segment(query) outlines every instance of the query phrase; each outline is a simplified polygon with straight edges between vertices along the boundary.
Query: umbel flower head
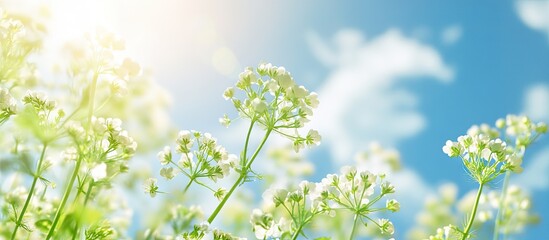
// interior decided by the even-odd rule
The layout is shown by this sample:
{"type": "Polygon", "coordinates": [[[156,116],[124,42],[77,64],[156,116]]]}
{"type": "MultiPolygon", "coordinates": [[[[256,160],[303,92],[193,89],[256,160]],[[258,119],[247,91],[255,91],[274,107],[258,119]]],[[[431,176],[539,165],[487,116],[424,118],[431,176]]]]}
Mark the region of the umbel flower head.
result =
{"type": "Polygon", "coordinates": [[[500,139],[492,139],[488,136],[483,134],[475,135],[474,136],[466,135],[460,136],[456,142],[448,140],[442,150],[450,157],[457,157],[461,158],[468,172],[473,179],[480,183],[485,183],[489,182],[508,170],[516,172],[521,172],[522,170],[521,166],[522,158],[512,151],[509,151],[505,142],[500,139]]]}
{"type": "Polygon", "coordinates": [[[524,116],[509,115],[504,119],[500,119],[496,121],[496,127],[502,130],[503,134],[496,128],[492,128],[486,124],[472,126],[467,132],[467,135],[460,136],[456,142],[448,140],[441,150],[449,156],[461,158],[469,173],[477,182],[482,183],[489,182],[508,170],[518,173],[522,172],[522,160],[525,149],[541,135],[547,131],[547,125],[544,123],[533,123],[528,117],[524,116]],[[501,139],[500,135],[505,135],[501,139]]]}
{"type": "MultiPolygon", "coordinates": [[[[316,93],[310,92],[303,86],[297,85],[290,73],[283,67],[279,67],[269,64],[260,64],[258,68],[254,70],[250,67],[246,68],[239,76],[239,80],[234,87],[230,87],[224,92],[223,96],[226,100],[230,100],[239,113],[240,117],[249,119],[260,124],[266,128],[279,133],[293,141],[295,151],[297,151],[305,146],[314,146],[320,143],[321,138],[317,131],[311,129],[303,137],[297,130],[303,127],[305,123],[309,122],[310,118],[313,114],[313,109],[317,107],[319,103],[318,98],[316,93]]],[[[228,126],[231,120],[224,116],[220,121],[223,125],[228,126]]]]}
{"type": "Polygon", "coordinates": [[[258,209],[254,210],[251,216],[251,222],[257,239],[272,238],[278,238],[282,236],[301,234],[305,226],[319,214],[335,217],[338,211],[350,211],[365,225],[369,223],[378,227],[381,234],[390,235],[394,233],[393,224],[387,219],[381,219],[375,220],[369,216],[372,212],[383,211],[396,212],[400,210],[400,203],[394,199],[386,200],[384,206],[377,206],[377,202],[384,196],[395,192],[394,188],[389,182],[384,181],[385,175],[376,175],[366,171],[359,171],[354,167],[346,166],[341,169],[341,174],[330,174],[317,183],[305,181],[301,182],[296,190],[290,191],[283,189],[267,190],[263,195],[266,205],[271,211],[275,208],[283,209],[285,216],[280,217],[278,221],[274,221],[274,213],[264,212],[258,209]]]}

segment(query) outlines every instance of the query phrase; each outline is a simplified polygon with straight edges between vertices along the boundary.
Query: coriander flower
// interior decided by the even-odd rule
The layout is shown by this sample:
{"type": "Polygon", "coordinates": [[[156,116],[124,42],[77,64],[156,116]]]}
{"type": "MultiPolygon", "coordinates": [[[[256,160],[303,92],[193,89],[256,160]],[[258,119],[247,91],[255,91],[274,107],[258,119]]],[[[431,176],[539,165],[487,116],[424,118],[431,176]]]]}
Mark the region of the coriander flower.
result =
{"type": "MultiPolygon", "coordinates": [[[[208,133],[203,133],[195,131],[181,130],[175,142],[175,154],[180,154],[178,162],[173,161],[174,156],[170,146],[165,146],[163,150],[158,153],[157,156],[160,162],[164,166],[159,173],[167,179],[171,179],[180,173],[188,178],[189,182],[184,191],[194,182],[200,185],[204,185],[203,179],[208,179],[215,182],[226,177],[239,166],[239,158],[233,154],[229,154],[225,148],[217,143],[217,139],[208,133]]],[[[224,195],[220,192],[208,187],[208,189],[217,197],[224,195]]]]}
{"type": "Polygon", "coordinates": [[[399,211],[400,207],[400,203],[396,200],[394,199],[390,199],[392,200],[387,200],[386,204],[386,208],[391,211],[394,212],[395,212],[399,211]]]}
{"type": "Polygon", "coordinates": [[[547,127],[546,123],[540,122],[536,123],[526,116],[511,115],[507,115],[506,118],[499,119],[496,121],[496,125],[498,128],[503,130],[507,138],[514,139],[514,143],[519,150],[527,147],[541,135],[547,132],[547,127]]]}
{"type": "Polygon", "coordinates": [[[219,123],[223,125],[225,127],[229,127],[230,123],[231,123],[231,119],[229,119],[227,115],[225,115],[221,118],[219,118],[219,123]]]}
{"type": "Polygon", "coordinates": [[[160,175],[165,178],[169,180],[175,177],[176,173],[177,174],[173,167],[169,167],[165,168],[162,168],[160,171],[160,175]]]}
{"type": "Polygon", "coordinates": [[[165,165],[169,164],[172,160],[172,155],[170,146],[165,146],[163,150],[158,153],[157,156],[161,164],[161,165],[165,165]]]}
{"type": "Polygon", "coordinates": [[[154,198],[158,192],[157,179],[153,178],[149,178],[143,183],[144,192],[148,194],[152,197],[154,198]]]}
{"type": "Polygon", "coordinates": [[[460,136],[457,142],[447,141],[446,145],[443,147],[443,151],[450,157],[460,157],[471,177],[480,183],[486,183],[496,178],[507,170],[518,172],[522,171],[520,165],[522,161],[521,158],[508,149],[501,139],[491,139],[486,135],[481,134],[477,135],[468,135],[460,136]]]}
{"type": "MultiPolygon", "coordinates": [[[[262,194],[267,207],[272,210],[278,208],[285,212],[281,220],[288,216],[291,224],[287,231],[280,232],[295,236],[302,234],[304,227],[308,224],[318,215],[324,215],[332,217],[336,215],[338,211],[348,211],[360,218],[362,222],[373,221],[368,215],[374,212],[381,211],[388,211],[395,212],[400,209],[400,205],[395,199],[387,200],[384,207],[379,207],[376,203],[384,196],[394,192],[394,187],[389,183],[384,180],[384,175],[376,175],[366,171],[359,171],[353,166],[346,166],[341,168],[340,175],[334,174],[329,174],[319,182],[302,181],[295,190],[290,191],[285,189],[269,189],[262,194]],[[379,184],[382,190],[378,192],[374,189],[379,184]]],[[[258,238],[266,237],[265,232],[270,230],[272,226],[275,222],[273,216],[276,212],[266,214],[259,210],[254,210],[251,221],[258,238]],[[266,216],[268,216],[268,224],[260,225],[261,221],[266,216]],[[258,231],[262,234],[257,235],[258,231]]],[[[378,225],[383,233],[391,234],[395,231],[391,222],[385,219],[380,222],[372,222],[373,224],[378,225]]]]}
{"type": "Polygon", "coordinates": [[[281,237],[282,233],[279,228],[279,224],[274,221],[272,215],[264,212],[259,209],[254,209],[252,213],[250,218],[250,222],[252,225],[256,238],[260,239],[271,238],[277,238],[281,237]]]}
{"type": "Polygon", "coordinates": [[[90,170],[90,174],[92,177],[94,181],[98,181],[106,177],[107,175],[107,166],[105,163],[101,163],[99,164],[90,170]]]}
{"type": "Polygon", "coordinates": [[[15,114],[17,110],[17,105],[15,100],[10,94],[8,89],[5,89],[0,87],[0,123],[2,123],[10,117],[10,116],[15,114]]]}
{"type": "MultiPolygon", "coordinates": [[[[310,119],[313,114],[313,109],[317,107],[319,102],[316,93],[310,92],[303,86],[297,85],[290,73],[285,68],[274,66],[271,64],[262,64],[256,69],[248,67],[239,76],[239,80],[234,87],[228,88],[223,94],[224,99],[231,101],[241,117],[249,119],[260,124],[270,131],[276,132],[289,139],[294,143],[294,147],[296,152],[306,146],[310,146],[319,145],[321,138],[317,131],[312,130],[308,132],[306,136],[302,136],[297,130],[301,129],[310,119]],[[234,92],[239,89],[243,94],[234,92]]],[[[230,122],[228,116],[220,119],[221,123],[226,126],[230,122]]]]}
{"type": "Polygon", "coordinates": [[[394,234],[394,227],[392,223],[387,219],[379,219],[377,224],[378,224],[379,227],[382,234],[383,234],[387,233],[391,235],[394,234]]]}

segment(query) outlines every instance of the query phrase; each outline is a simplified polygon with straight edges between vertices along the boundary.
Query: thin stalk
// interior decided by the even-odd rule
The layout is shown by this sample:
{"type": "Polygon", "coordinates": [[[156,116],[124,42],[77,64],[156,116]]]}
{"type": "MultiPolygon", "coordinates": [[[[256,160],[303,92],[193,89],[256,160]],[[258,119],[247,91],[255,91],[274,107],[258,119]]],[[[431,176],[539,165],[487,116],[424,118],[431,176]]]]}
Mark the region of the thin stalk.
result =
{"type": "Polygon", "coordinates": [[[509,179],[511,174],[510,171],[506,171],[506,174],[505,174],[503,186],[499,201],[499,205],[495,221],[494,231],[493,236],[493,240],[498,240],[499,238],[499,233],[502,217],[501,215],[503,211],[504,212],[503,206],[504,208],[504,203],[508,186],[509,179]]]}
{"type": "MultiPolygon", "coordinates": [[[[208,223],[210,223],[211,224],[222,208],[234,191],[242,182],[247,175],[248,172],[251,165],[264,145],[272,130],[273,129],[269,128],[266,133],[260,144],[250,159],[244,167],[240,176],[234,184],[229,191],[224,197],[220,203],[216,208],[212,214],[208,219],[208,223]]],[[[251,132],[254,121],[252,121],[248,134],[246,141],[245,149],[244,153],[244,157],[246,157],[246,152],[248,144],[249,137],[251,132]]]]}
{"type": "Polygon", "coordinates": [[[359,219],[358,213],[355,213],[354,218],[353,226],[351,232],[351,236],[350,234],[349,240],[353,240],[354,238],[355,233],[358,219],[359,219]]]}
{"type": "Polygon", "coordinates": [[[300,233],[303,227],[303,225],[300,225],[299,227],[292,237],[292,240],[296,240],[300,233]]]}
{"type": "MultiPolygon", "coordinates": [[[[92,189],[94,185],[93,182],[93,178],[88,185],[88,187],[85,196],[83,206],[84,209],[89,199],[90,198],[92,189]]],[[[78,231],[80,227],[80,221],[78,220],[77,219],[76,224],[73,233],[72,239],[75,240],[78,234],[78,231]]],[[[76,197],[74,201],[75,201],[75,203],[78,198],[76,197]]]]}
{"type": "MultiPolygon", "coordinates": [[[[83,160],[82,156],[79,156],[76,163],[75,167],[73,170],[71,177],[63,195],[62,200],[57,210],[52,224],[47,235],[46,240],[51,239],[61,216],[61,214],[69,197],[76,178],[83,160]]],[[[93,77],[91,86],[89,94],[89,101],[90,101],[89,105],[88,114],[88,132],[91,128],[91,122],[94,110],[95,96],[96,88],[98,77],[98,71],[96,71],[93,77]]]]}
{"type": "Polygon", "coordinates": [[[79,171],[77,170],[79,169],[82,162],[82,157],[78,157],[75,167],[72,173],[71,177],[63,195],[62,201],[61,202],[57,210],[55,215],[54,220],[46,238],[46,240],[51,239],[61,216],[61,213],[67,201],[70,194],[75,181],[76,177],[77,176],[79,171]]]}
{"type": "Polygon", "coordinates": [[[462,240],[466,240],[468,238],[470,230],[473,224],[477,210],[480,198],[484,184],[485,183],[480,183],[479,186],[475,202],[471,215],[463,235],[462,240]]]}
{"type": "Polygon", "coordinates": [[[189,182],[185,187],[183,191],[183,194],[185,194],[191,185],[193,181],[192,177],[189,181],[189,182]]]}
{"type": "Polygon", "coordinates": [[[42,149],[40,157],[38,163],[36,171],[34,174],[33,181],[27,197],[23,207],[20,213],[18,218],[17,218],[15,227],[11,237],[12,240],[15,239],[17,232],[18,229],[21,224],[22,220],[32,198],[34,193],[37,181],[41,173],[41,168],[45,154],[46,149],[48,145],[44,143],[42,149]]]}

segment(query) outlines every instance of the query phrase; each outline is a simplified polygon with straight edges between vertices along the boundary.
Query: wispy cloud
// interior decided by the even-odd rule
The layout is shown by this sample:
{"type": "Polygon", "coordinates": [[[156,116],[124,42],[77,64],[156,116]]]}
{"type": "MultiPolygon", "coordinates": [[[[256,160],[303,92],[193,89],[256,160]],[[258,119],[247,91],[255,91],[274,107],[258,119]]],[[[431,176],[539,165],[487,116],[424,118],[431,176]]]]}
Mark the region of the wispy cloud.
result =
{"type": "Polygon", "coordinates": [[[539,0],[534,1],[532,0],[521,0],[516,2],[516,10],[521,20],[529,27],[540,32],[545,33],[549,40],[549,1],[539,0]]]}
{"type": "Polygon", "coordinates": [[[527,89],[524,100],[524,113],[533,119],[539,121],[544,121],[549,122],[549,86],[545,84],[538,84],[531,86],[527,89]]]}
{"type": "Polygon", "coordinates": [[[315,34],[309,34],[308,38],[313,51],[320,61],[332,69],[325,83],[318,91],[321,103],[311,124],[321,132],[332,150],[333,158],[341,162],[350,161],[352,155],[372,141],[378,141],[382,144],[391,146],[420,132],[426,125],[425,117],[417,110],[418,100],[416,94],[404,88],[399,87],[399,83],[416,79],[420,77],[426,77],[444,82],[450,82],[453,76],[453,71],[443,61],[439,53],[434,49],[411,38],[406,37],[398,30],[390,30],[381,35],[370,40],[365,40],[360,32],[352,30],[343,30],[336,34],[332,41],[325,41],[315,34]]]}
{"type": "Polygon", "coordinates": [[[450,26],[449,26],[444,29],[443,30],[441,34],[441,39],[444,44],[448,45],[452,45],[458,42],[461,38],[463,34],[463,30],[461,26],[459,25],[452,25],[450,26]]]}
{"type": "Polygon", "coordinates": [[[516,184],[527,190],[532,191],[538,191],[545,190],[549,188],[549,176],[546,174],[549,170],[549,148],[546,148],[536,153],[533,158],[527,159],[527,163],[522,174],[516,175],[511,181],[516,184]]]}

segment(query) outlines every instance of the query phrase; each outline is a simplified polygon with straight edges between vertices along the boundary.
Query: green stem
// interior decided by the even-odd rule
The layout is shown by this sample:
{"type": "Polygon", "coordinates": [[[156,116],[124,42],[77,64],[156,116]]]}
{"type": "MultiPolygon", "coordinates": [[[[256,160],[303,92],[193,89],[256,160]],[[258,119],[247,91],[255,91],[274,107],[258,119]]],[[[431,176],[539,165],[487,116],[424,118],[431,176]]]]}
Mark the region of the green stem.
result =
{"type": "Polygon", "coordinates": [[[470,230],[473,224],[477,210],[480,198],[484,184],[485,183],[480,183],[479,186],[475,202],[471,215],[463,235],[462,240],[464,240],[468,238],[470,230]]]}
{"type": "Polygon", "coordinates": [[[303,227],[303,225],[300,225],[299,227],[292,237],[292,240],[296,240],[300,233],[303,227]]]}
{"type": "Polygon", "coordinates": [[[17,218],[15,227],[11,237],[12,240],[15,239],[19,226],[20,226],[25,213],[28,207],[35,190],[36,184],[38,179],[41,174],[41,168],[45,154],[46,149],[48,145],[44,143],[42,149],[40,157],[38,163],[36,171],[34,175],[33,181],[27,197],[23,207],[20,213],[18,218],[17,218]]]}
{"type": "Polygon", "coordinates": [[[191,185],[194,179],[191,178],[189,181],[189,182],[185,187],[183,191],[183,194],[185,194],[191,185]]]}
{"type": "Polygon", "coordinates": [[[47,240],[52,238],[53,234],[61,216],[62,211],[67,201],[70,194],[76,178],[78,174],[80,166],[82,162],[82,157],[78,157],[75,167],[72,173],[71,177],[63,195],[62,201],[61,202],[57,210],[55,215],[54,220],[46,238],[47,240]]]}
{"type": "MultiPolygon", "coordinates": [[[[89,199],[90,198],[92,189],[94,185],[93,179],[91,179],[90,184],[89,182],[87,190],[86,192],[84,201],[83,206],[83,208],[85,208],[89,199]]],[[[80,223],[79,219],[77,219],[73,233],[72,240],[76,239],[80,227],[80,223]]],[[[75,203],[78,198],[76,196],[75,198],[75,203]]]]}
{"type": "Polygon", "coordinates": [[[355,233],[358,219],[359,219],[358,213],[355,213],[354,218],[353,226],[352,229],[351,234],[349,238],[349,240],[353,240],[354,238],[355,233]]]}
{"type": "MultiPolygon", "coordinates": [[[[247,175],[251,165],[257,156],[270,134],[273,128],[269,128],[266,133],[260,144],[250,159],[243,168],[239,178],[237,180],[226,195],[224,197],[220,203],[216,208],[212,214],[208,219],[208,223],[211,224],[232,194],[236,188],[240,185],[247,175]]],[[[254,123],[253,119],[248,131],[248,135],[247,135],[244,153],[243,152],[245,158],[250,134],[254,123]]]]}
{"type": "MultiPolygon", "coordinates": [[[[71,177],[63,195],[62,200],[57,210],[52,224],[47,235],[46,240],[51,239],[61,216],[61,214],[69,197],[76,178],[77,176],[83,159],[82,156],[79,156],[76,163],[75,167],[73,170],[71,177]]],[[[91,130],[91,122],[94,110],[95,96],[97,82],[99,74],[97,70],[93,77],[89,94],[89,99],[90,103],[88,111],[88,131],[91,130]]]]}
{"type": "Polygon", "coordinates": [[[502,212],[504,212],[504,203],[508,186],[509,179],[511,174],[512,173],[508,170],[505,175],[504,180],[503,186],[499,201],[499,205],[495,221],[494,231],[493,236],[493,240],[498,240],[499,238],[499,233],[501,224],[502,212]]]}

